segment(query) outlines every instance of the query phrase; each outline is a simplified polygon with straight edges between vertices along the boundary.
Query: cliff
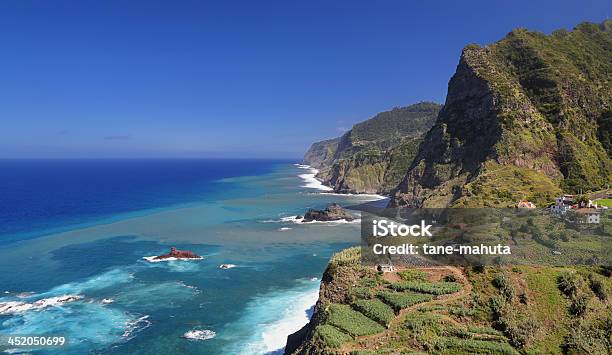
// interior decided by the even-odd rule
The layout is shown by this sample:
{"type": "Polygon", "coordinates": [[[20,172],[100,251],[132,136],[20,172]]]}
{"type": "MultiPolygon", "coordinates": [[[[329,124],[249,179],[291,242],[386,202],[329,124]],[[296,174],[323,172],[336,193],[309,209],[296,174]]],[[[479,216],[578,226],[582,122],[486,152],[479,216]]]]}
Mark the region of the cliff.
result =
{"type": "Polygon", "coordinates": [[[340,138],[333,138],[335,139],[326,140],[318,142],[312,144],[308,151],[304,154],[303,162],[317,169],[325,167],[330,165],[334,158],[334,155],[337,149],[340,138]]]}
{"type": "Polygon", "coordinates": [[[612,179],[611,143],[612,111],[612,88],[610,81],[612,70],[612,20],[601,24],[583,23],[570,32],[561,30],[549,36],[521,29],[514,30],[504,39],[489,46],[468,45],[463,51],[456,72],[449,82],[446,101],[435,124],[427,134],[405,176],[393,193],[392,206],[406,205],[419,206],[508,206],[521,199],[528,199],[538,204],[547,203],[562,190],[571,192],[592,191],[604,188],[612,179]]]}
{"type": "Polygon", "coordinates": [[[337,192],[346,193],[387,193],[399,183],[404,173],[410,164],[422,137],[432,127],[441,105],[423,102],[406,107],[398,108],[377,114],[375,117],[355,125],[352,129],[339,138],[315,143],[304,156],[304,163],[321,170],[318,177],[337,192]]]}

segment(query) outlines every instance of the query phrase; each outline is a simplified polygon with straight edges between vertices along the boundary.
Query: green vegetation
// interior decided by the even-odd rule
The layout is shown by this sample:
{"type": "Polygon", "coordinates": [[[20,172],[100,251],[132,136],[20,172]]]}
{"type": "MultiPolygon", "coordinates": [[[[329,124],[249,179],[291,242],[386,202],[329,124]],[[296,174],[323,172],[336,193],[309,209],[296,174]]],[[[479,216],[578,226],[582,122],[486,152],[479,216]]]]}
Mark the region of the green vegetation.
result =
{"type": "Polygon", "coordinates": [[[461,351],[469,353],[505,354],[519,354],[510,344],[487,341],[469,339],[445,338],[440,337],[432,340],[432,348],[436,350],[446,350],[461,351]]]}
{"type": "Polygon", "coordinates": [[[330,304],[328,310],[328,314],[327,323],[340,329],[353,336],[360,336],[374,334],[382,332],[384,329],[380,324],[372,320],[358,311],[353,310],[350,306],[341,304],[330,304]]]}
{"type": "Polygon", "coordinates": [[[433,313],[419,313],[415,312],[408,315],[405,320],[404,325],[406,328],[416,333],[419,333],[431,330],[436,331],[440,329],[439,326],[443,318],[441,315],[433,313]]]}
{"type": "Polygon", "coordinates": [[[503,336],[503,333],[497,330],[490,327],[468,327],[468,331],[472,333],[499,336],[503,336]]]}
{"type": "Polygon", "coordinates": [[[357,300],[352,304],[354,308],[373,320],[387,327],[392,320],[395,316],[393,309],[389,306],[376,298],[371,300],[357,300]]]}
{"type": "Polygon", "coordinates": [[[370,287],[358,287],[360,286],[352,288],[349,292],[349,295],[351,299],[355,300],[360,299],[365,300],[373,298],[373,293],[370,287]]]}
{"type": "Polygon", "coordinates": [[[458,292],[462,288],[461,284],[454,282],[438,282],[434,283],[414,281],[403,281],[391,285],[392,288],[397,291],[412,291],[436,295],[441,295],[453,293],[458,292]]]}
{"type": "Polygon", "coordinates": [[[406,269],[408,270],[401,271],[397,273],[400,278],[405,281],[426,281],[427,279],[427,273],[423,271],[414,269],[406,269]]]}
{"type": "Polygon", "coordinates": [[[401,309],[407,308],[416,304],[426,302],[432,300],[433,296],[426,294],[411,293],[405,292],[401,292],[381,291],[377,293],[377,297],[378,297],[388,304],[398,313],[401,309]]]}
{"type": "Polygon", "coordinates": [[[351,248],[345,249],[333,255],[330,261],[330,265],[333,267],[342,266],[347,266],[356,265],[359,263],[361,254],[359,247],[355,247],[351,248]]]}
{"type": "Polygon", "coordinates": [[[316,327],[314,337],[317,340],[323,342],[323,345],[330,348],[337,348],[346,342],[352,340],[352,337],[344,333],[337,328],[331,325],[324,324],[316,327]]]}
{"type": "Polygon", "coordinates": [[[601,206],[612,207],[612,199],[599,199],[594,202],[601,206]]]}

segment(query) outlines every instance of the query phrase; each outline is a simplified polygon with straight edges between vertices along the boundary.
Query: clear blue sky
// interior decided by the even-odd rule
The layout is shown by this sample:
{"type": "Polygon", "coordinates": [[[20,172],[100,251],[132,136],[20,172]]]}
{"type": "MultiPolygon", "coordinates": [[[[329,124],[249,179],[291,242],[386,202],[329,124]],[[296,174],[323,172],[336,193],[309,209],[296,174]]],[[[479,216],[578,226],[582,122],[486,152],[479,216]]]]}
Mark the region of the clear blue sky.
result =
{"type": "Polygon", "coordinates": [[[612,1],[412,1],[262,0],[172,1],[4,0],[0,2],[0,157],[299,157],[313,141],[330,138],[379,111],[424,100],[444,102],[448,80],[454,72],[462,47],[469,43],[487,44],[499,39],[516,26],[549,33],[556,28],[570,28],[582,21],[600,22],[612,14],[612,1]]]}

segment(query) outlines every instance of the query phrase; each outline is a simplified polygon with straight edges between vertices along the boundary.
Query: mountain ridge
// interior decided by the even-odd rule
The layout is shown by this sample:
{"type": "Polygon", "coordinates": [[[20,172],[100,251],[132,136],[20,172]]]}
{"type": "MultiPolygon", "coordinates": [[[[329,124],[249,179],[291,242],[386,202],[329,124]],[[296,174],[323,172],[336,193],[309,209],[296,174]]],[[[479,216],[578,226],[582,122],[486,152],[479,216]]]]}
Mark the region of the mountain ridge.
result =
{"type": "Polygon", "coordinates": [[[544,205],[562,191],[576,192],[601,189],[611,181],[612,169],[609,146],[612,94],[609,75],[612,66],[607,59],[612,58],[611,20],[600,25],[585,23],[578,25],[574,31],[557,31],[549,36],[521,29],[514,30],[503,39],[489,46],[468,45],[464,48],[456,71],[450,82],[446,101],[433,128],[428,132],[403,180],[392,193],[391,206],[498,206],[509,207],[521,199],[529,199],[544,205]]]}
{"type": "Polygon", "coordinates": [[[317,177],[336,191],[342,193],[387,193],[399,183],[403,171],[405,171],[410,163],[422,136],[432,126],[441,105],[431,102],[421,102],[405,107],[396,107],[389,111],[384,111],[365,121],[356,124],[348,132],[337,138],[314,143],[304,156],[304,163],[321,170],[317,177]]]}

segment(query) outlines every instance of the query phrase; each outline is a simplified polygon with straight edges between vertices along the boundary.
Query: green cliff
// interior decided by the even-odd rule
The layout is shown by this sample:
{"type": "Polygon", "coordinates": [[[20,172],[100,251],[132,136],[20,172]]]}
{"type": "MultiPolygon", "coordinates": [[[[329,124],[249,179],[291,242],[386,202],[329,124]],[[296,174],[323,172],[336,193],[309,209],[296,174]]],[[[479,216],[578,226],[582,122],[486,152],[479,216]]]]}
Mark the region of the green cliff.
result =
{"type": "Polygon", "coordinates": [[[368,120],[354,125],[352,129],[339,138],[315,143],[307,152],[304,157],[304,162],[320,170],[318,177],[331,187],[337,192],[348,193],[387,193],[399,183],[412,161],[422,137],[432,126],[441,106],[437,104],[423,102],[406,107],[396,108],[390,111],[383,112],[368,120]]]}
{"type": "Polygon", "coordinates": [[[612,175],[611,147],[612,107],[612,88],[610,81],[612,69],[612,21],[608,20],[602,24],[582,23],[572,31],[556,31],[550,36],[521,29],[514,30],[504,39],[489,46],[468,45],[464,49],[455,74],[450,80],[446,102],[434,126],[426,135],[405,177],[393,192],[392,205],[435,206],[509,206],[521,199],[528,199],[543,205],[562,191],[573,192],[598,190],[610,183],[612,175]]]}

